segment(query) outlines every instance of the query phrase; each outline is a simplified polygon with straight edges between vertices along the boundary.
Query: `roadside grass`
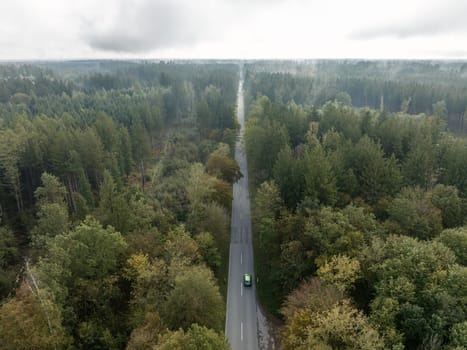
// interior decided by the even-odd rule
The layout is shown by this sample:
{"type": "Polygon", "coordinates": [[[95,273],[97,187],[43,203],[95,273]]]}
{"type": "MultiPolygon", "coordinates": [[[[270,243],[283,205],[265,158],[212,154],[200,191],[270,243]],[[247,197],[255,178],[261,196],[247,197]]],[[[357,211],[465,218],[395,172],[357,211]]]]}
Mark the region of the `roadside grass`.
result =
{"type": "MultiPolygon", "coordinates": [[[[215,273],[218,283],[220,292],[224,301],[225,308],[227,305],[227,293],[228,283],[229,261],[230,239],[225,243],[220,245],[220,249],[219,250],[221,258],[220,264],[215,273]]],[[[222,320],[224,325],[226,321],[226,311],[223,314],[224,319],[222,320]]],[[[230,234],[228,237],[230,238],[230,234]]],[[[230,224],[229,227],[230,229],[230,224]]]]}
{"type": "MultiPolygon", "coordinates": [[[[221,294],[226,301],[227,299],[228,276],[229,268],[229,260],[230,242],[229,238],[226,242],[222,242],[219,247],[219,250],[221,258],[220,264],[215,274],[218,280],[219,287],[221,294]]],[[[230,233],[228,237],[230,238],[230,233]]],[[[230,230],[230,224],[229,227],[230,230]]]]}

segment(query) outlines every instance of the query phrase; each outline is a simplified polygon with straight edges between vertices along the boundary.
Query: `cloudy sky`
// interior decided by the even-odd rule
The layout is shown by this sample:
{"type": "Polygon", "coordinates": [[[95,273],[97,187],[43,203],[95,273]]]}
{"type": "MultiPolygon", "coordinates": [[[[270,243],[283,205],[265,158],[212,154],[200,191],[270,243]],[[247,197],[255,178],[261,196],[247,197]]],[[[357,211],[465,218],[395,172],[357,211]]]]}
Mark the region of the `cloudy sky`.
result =
{"type": "Polygon", "coordinates": [[[0,0],[0,59],[130,58],[467,58],[467,1],[463,0],[0,0]]]}

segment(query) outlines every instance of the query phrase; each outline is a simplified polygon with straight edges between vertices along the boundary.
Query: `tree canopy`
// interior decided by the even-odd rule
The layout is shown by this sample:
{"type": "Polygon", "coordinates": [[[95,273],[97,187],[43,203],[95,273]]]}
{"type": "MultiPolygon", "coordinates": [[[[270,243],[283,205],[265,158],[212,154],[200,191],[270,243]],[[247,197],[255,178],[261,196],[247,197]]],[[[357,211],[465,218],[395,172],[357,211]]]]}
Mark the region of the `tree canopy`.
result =
{"type": "Polygon", "coordinates": [[[286,321],[281,337],[286,349],[455,349],[460,346],[465,318],[465,287],[461,287],[465,270],[464,233],[467,216],[465,174],[467,163],[465,130],[465,76],[459,75],[464,65],[423,62],[317,61],[312,62],[251,62],[245,66],[248,107],[245,140],[253,197],[253,231],[255,242],[256,275],[263,282],[258,287],[258,295],[268,310],[286,321]]]}

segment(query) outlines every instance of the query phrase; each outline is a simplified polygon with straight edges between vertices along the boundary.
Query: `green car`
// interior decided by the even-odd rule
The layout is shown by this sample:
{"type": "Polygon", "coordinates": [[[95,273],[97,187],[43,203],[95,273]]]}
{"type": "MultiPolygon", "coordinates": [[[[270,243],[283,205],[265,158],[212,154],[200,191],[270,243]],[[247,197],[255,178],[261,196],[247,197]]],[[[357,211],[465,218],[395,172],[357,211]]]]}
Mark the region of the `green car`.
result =
{"type": "Polygon", "coordinates": [[[244,286],[248,287],[252,285],[252,278],[251,274],[244,274],[243,277],[243,282],[244,286]]]}

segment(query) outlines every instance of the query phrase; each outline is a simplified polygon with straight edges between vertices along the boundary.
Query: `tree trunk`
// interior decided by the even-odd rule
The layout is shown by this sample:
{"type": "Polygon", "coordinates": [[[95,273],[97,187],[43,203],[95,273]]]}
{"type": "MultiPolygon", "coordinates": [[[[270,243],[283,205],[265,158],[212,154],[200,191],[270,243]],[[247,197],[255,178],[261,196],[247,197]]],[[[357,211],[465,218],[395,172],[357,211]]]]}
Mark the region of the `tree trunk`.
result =
{"type": "Polygon", "coordinates": [[[21,184],[19,176],[19,173],[16,174],[15,184],[13,185],[15,194],[16,201],[17,203],[18,213],[21,213],[23,209],[23,202],[21,192],[21,184]]]}
{"type": "Polygon", "coordinates": [[[73,198],[73,194],[74,190],[72,184],[72,182],[69,176],[67,176],[67,180],[68,196],[68,204],[70,208],[72,208],[73,211],[76,212],[76,206],[73,198]]]}
{"type": "Polygon", "coordinates": [[[145,175],[144,162],[145,161],[141,160],[141,176],[142,190],[144,193],[145,181],[145,175]]]}

